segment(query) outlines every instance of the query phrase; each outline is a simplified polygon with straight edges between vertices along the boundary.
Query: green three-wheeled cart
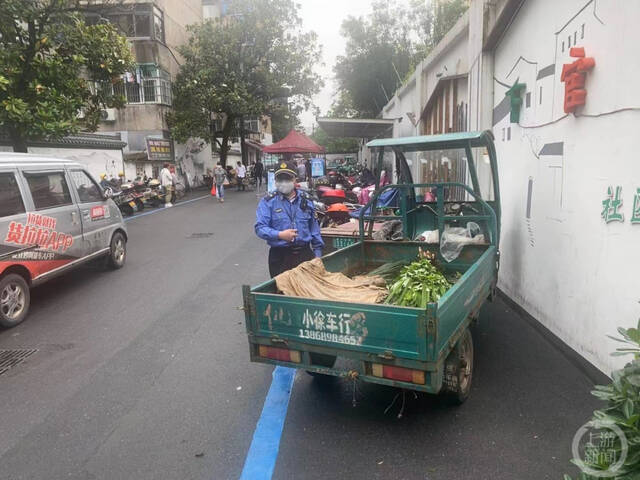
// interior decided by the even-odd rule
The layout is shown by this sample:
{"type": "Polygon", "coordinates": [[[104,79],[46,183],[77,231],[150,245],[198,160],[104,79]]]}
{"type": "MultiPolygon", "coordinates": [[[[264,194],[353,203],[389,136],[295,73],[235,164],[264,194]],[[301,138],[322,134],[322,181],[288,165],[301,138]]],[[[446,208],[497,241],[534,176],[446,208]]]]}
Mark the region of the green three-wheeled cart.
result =
{"type": "MultiPolygon", "coordinates": [[[[389,262],[416,260],[420,249],[435,255],[435,262],[447,277],[456,277],[455,284],[436,302],[429,303],[425,309],[381,304],[363,304],[286,296],[279,293],[273,279],[254,287],[243,286],[245,314],[251,361],[300,368],[315,374],[333,375],[432,393],[444,393],[458,404],[468,398],[473,371],[473,340],[469,328],[485,301],[494,295],[499,265],[500,201],[496,154],[491,131],[374,140],[368,144],[380,157],[391,152],[395,154],[397,165],[417,165],[422,183],[401,183],[380,188],[360,213],[360,241],[323,257],[326,270],[349,273],[366,271],[389,262]],[[366,228],[375,221],[401,221],[403,241],[368,241],[366,228]],[[394,190],[396,199],[395,215],[378,215],[377,200],[385,190],[394,190]],[[475,238],[448,234],[473,230],[475,238]],[[424,232],[433,244],[415,240],[424,232]]],[[[401,171],[397,178],[406,178],[401,171]]]]}

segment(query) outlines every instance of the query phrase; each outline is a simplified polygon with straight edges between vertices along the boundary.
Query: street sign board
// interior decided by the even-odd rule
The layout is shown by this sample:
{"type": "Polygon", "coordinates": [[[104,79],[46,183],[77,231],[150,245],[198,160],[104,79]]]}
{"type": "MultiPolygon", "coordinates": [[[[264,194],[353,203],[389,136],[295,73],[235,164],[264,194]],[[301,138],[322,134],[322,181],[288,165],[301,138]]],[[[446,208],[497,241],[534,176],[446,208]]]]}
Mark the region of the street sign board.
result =
{"type": "Polygon", "coordinates": [[[173,161],[173,154],[172,149],[171,140],[166,139],[152,138],[146,138],[147,153],[149,160],[154,161],[173,161]]]}
{"type": "Polygon", "coordinates": [[[320,158],[313,158],[310,160],[311,166],[311,176],[315,178],[320,177],[324,175],[324,159],[320,158]]]}

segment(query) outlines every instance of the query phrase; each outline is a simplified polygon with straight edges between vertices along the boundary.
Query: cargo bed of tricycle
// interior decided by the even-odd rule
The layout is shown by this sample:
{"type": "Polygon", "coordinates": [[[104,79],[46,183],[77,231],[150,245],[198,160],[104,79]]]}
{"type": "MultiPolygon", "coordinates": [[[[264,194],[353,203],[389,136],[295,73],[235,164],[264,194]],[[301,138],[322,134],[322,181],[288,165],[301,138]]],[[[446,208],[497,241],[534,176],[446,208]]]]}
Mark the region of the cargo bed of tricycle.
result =
{"type": "MultiPolygon", "coordinates": [[[[277,293],[274,279],[252,288],[244,287],[245,314],[252,361],[285,365],[310,371],[339,376],[355,376],[362,380],[384,384],[403,386],[436,394],[442,386],[443,363],[485,300],[491,293],[496,275],[496,251],[493,245],[470,245],[465,247],[458,259],[441,267],[445,274],[457,272],[463,274],[437,303],[431,303],[424,309],[378,304],[363,304],[284,296],[277,293]],[[380,377],[381,365],[406,369],[407,381],[412,370],[425,373],[411,374],[411,382],[380,377]],[[351,360],[334,365],[335,357],[351,360]]],[[[417,259],[419,246],[426,251],[430,247],[423,243],[365,241],[337,251],[323,258],[327,271],[343,271],[348,274],[363,272],[388,262],[417,259]]]]}

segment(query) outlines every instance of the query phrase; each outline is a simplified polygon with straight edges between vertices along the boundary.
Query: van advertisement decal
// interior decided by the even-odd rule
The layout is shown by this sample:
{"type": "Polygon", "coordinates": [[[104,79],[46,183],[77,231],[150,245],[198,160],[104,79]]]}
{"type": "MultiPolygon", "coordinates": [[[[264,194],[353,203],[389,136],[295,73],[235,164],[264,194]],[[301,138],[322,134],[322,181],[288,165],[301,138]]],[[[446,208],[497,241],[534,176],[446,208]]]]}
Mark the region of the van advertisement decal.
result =
{"type": "Polygon", "coordinates": [[[110,213],[109,208],[108,206],[100,205],[101,206],[96,206],[92,207],[90,213],[90,217],[92,221],[103,219],[110,218],[110,213]]]}
{"type": "Polygon", "coordinates": [[[64,233],[55,231],[57,222],[55,218],[45,216],[38,214],[28,213],[26,224],[14,221],[10,222],[8,230],[4,239],[4,243],[22,246],[38,246],[44,249],[57,252],[64,252],[72,246],[74,241],[72,236],[64,233]]]}

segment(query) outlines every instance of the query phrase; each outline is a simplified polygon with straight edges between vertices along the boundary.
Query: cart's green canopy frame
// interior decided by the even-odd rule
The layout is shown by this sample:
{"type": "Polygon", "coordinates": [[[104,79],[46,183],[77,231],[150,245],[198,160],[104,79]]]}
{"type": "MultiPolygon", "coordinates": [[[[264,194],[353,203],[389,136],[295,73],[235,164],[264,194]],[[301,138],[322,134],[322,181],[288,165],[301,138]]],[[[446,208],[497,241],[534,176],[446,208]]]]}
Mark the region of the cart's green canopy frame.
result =
{"type": "MultiPolygon", "coordinates": [[[[399,183],[414,183],[403,153],[408,152],[456,149],[464,149],[467,157],[467,164],[473,185],[473,192],[481,198],[476,168],[473,159],[473,148],[485,147],[489,156],[492,173],[494,200],[486,202],[493,208],[497,216],[498,239],[500,234],[501,205],[499,183],[497,159],[493,134],[490,130],[480,131],[461,132],[432,135],[378,139],[368,142],[367,146],[372,149],[378,149],[378,172],[382,168],[384,152],[387,148],[393,151],[396,155],[399,183]]],[[[376,184],[377,191],[380,184],[376,184]]]]}

